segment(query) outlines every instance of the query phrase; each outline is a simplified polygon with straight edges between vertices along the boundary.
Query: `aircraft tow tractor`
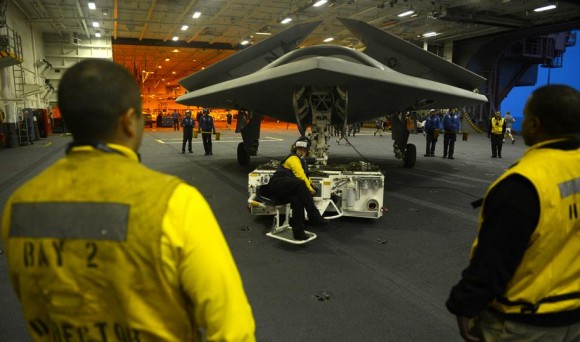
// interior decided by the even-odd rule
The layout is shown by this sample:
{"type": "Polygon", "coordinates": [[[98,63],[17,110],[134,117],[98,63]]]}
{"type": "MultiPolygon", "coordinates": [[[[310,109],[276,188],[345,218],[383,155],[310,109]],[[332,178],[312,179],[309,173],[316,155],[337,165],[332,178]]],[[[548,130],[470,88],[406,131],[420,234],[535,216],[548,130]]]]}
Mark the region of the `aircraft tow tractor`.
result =
{"type": "MultiPolygon", "coordinates": [[[[383,214],[384,175],[377,166],[364,162],[354,162],[347,164],[318,166],[318,169],[311,170],[310,177],[318,191],[313,198],[315,204],[322,215],[329,220],[345,216],[379,219],[383,214]]],[[[249,194],[248,205],[251,215],[274,215],[273,226],[267,236],[295,244],[301,244],[306,243],[316,238],[315,234],[311,232],[306,232],[311,238],[300,242],[293,239],[289,222],[290,212],[290,204],[277,202],[260,193],[260,186],[267,184],[278,166],[279,161],[272,161],[258,167],[249,174],[248,190],[249,194]],[[280,215],[284,213],[284,222],[282,222],[280,215]]]]}

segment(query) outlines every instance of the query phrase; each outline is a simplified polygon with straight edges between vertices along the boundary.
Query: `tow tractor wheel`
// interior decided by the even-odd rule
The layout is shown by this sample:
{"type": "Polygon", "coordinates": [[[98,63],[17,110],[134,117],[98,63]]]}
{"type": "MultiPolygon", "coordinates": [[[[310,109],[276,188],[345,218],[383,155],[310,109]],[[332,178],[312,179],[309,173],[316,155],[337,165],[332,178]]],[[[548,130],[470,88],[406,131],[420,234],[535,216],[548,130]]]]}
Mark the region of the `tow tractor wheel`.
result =
{"type": "Polygon", "coordinates": [[[407,144],[403,159],[404,161],[404,167],[407,168],[413,168],[415,164],[416,160],[416,146],[413,144],[407,144]]]}
{"type": "Polygon", "coordinates": [[[238,143],[237,154],[238,163],[243,166],[248,165],[250,158],[250,157],[245,150],[244,143],[242,142],[238,143]]]}

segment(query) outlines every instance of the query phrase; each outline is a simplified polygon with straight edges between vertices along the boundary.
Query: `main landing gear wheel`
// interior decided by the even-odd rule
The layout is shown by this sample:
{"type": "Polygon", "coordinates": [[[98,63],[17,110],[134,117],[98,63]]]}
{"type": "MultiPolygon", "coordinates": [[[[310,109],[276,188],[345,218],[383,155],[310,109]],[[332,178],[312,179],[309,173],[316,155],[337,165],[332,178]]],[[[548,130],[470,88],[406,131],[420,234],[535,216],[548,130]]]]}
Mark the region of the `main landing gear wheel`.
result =
{"type": "Polygon", "coordinates": [[[250,158],[245,149],[243,141],[238,144],[237,151],[237,155],[238,163],[243,166],[248,165],[250,158]]]}
{"type": "Polygon", "coordinates": [[[415,164],[416,160],[416,146],[413,144],[408,144],[407,143],[405,152],[403,157],[404,163],[404,167],[407,168],[413,168],[415,164]]]}

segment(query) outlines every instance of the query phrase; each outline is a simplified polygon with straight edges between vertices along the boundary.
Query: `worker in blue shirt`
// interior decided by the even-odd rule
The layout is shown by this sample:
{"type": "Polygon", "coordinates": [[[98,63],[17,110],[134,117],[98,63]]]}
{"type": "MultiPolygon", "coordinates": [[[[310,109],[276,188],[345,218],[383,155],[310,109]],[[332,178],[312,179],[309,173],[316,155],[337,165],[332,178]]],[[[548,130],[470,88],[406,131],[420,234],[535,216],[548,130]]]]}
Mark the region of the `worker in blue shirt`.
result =
{"type": "Polygon", "coordinates": [[[215,134],[215,127],[213,119],[209,114],[209,108],[204,108],[203,111],[203,116],[200,117],[199,122],[199,131],[202,135],[202,139],[205,152],[205,155],[213,155],[212,150],[212,143],[211,138],[212,134],[215,134]]]}
{"type": "Polygon", "coordinates": [[[172,114],[173,127],[174,131],[179,131],[179,114],[176,109],[172,114]]]}
{"type": "Polygon", "coordinates": [[[192,148],[192,144],[193,130],[195,127],[195,121],[191,116],[191,112],[190,110],[186,110],[185,115],[186,113],[186,117],[182,119],[180,126],[183,127],[183,136],[182,149],[182,153],[186,153],[185,152],[186,143],[188,143],[188,147],[189,153],[193,153],[192,148]]]}
{"type": "Polygon", "coordinates": [[[426,139],[426,150],[425,157],[434,157],[435,148],[441,126],[441,121],[439,117],[436,113],[434,109],[431,109],[430,112],[425,121],[425,125],[424,127],[426,139]]]}
{"type": "Polygon", "coordinates": [[[456,134],[460,131],[461,127],[460,117],[456,109],[452,109],[443,117],[444,141],[444,145],[443,158],[454,159],[453,155],[454,153],[454,146],[456,139],[456,134]]]}

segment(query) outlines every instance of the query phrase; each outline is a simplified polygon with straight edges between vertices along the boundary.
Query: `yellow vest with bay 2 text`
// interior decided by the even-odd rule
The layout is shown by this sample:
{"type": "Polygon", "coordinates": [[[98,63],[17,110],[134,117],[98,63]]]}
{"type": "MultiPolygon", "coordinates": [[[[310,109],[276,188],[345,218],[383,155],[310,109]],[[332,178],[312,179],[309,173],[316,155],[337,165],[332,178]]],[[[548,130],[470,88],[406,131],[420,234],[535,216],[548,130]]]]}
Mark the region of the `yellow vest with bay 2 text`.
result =
{"type": "Polygon", "coordinates": [[[21,301],[29,332],[35,341],[191,341],[196,339],[196,329],[187,309],[191,304],[177,284],[172,284],[164,275],[161,254],[162,221],[169,199],[180,180],[149,169],[122,154],[91,151],[74,151],[18,190],[11,198],[10,224],[6,249],[9,256],[12,283],[21,301]]]}

